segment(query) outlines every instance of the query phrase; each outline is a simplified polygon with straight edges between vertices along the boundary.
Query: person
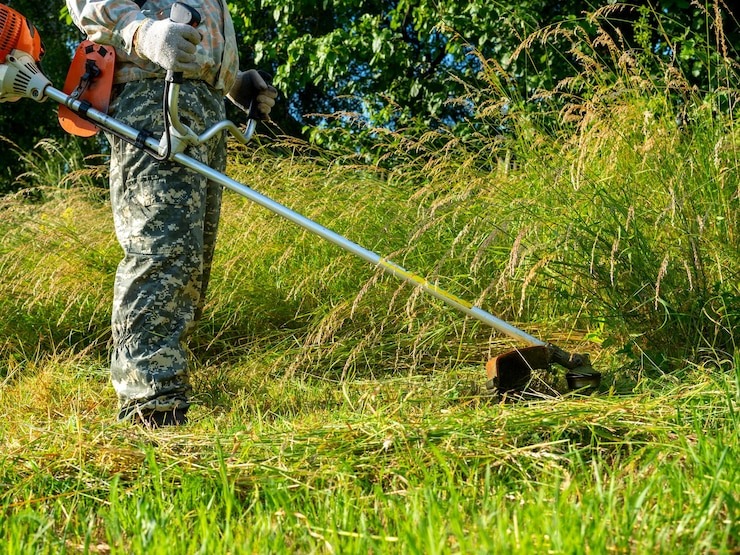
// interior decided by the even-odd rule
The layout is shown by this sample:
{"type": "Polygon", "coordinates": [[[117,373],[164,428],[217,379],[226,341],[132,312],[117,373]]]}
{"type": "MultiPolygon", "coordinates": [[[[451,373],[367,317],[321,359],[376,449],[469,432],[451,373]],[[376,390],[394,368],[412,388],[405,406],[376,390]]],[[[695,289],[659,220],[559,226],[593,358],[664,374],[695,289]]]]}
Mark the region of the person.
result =
{"type": "MultiPolygon", "coordinates": [[[[110,145],[110,193],[116,236],[125,254],[117,267],[113,292],[111,378],[119,403],[118,419],[154,427],[185,424],[192,399],[185,340],[202,314],[211,269],[220,212],[222,190],[219,185],[171,161],[159,161],[123,140],[108,134],[110,145]]],[[[278,93],[256,70],[240,71],[235,29],[223,0],[194,0],[194,8],[202,15],[198,28],[169,20],[169,10],[175,2],[166,0],[65,0],[73,20],[91,41],[115,47],[116,55],[113,92],[108,113],[129,126],[161,136],[163,128],[162,104],[165,71],[183,72],[185,80],[180,89],[179,111],[182,122],[199,133],[225,118],[225,96],[244,110],[254,102],[258,119],[268,119],[278,93]]],[[[221,173],[226,167],[226,138],[222,135],[203,144],[188,147],[187,154],[221,173]]]]}

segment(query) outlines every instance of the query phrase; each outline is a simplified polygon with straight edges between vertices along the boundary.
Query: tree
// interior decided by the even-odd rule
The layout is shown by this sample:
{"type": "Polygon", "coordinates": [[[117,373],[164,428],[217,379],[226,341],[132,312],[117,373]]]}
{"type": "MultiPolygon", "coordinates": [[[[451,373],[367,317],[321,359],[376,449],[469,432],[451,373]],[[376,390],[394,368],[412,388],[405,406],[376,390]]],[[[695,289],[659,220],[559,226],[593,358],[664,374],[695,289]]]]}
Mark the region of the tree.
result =
{"type": "Polygon", "coordinates": [[[561,17],[578,12],[582,3],[570,0],[553,4],[544,0],[528,0],[512,3],[491,2],[486,0],[384,0],[376,2],[361,0],[328,0],[318,3],[308,0],[246,0],[231,3],[232,13],[247,46],[242,56],[258,65],[269,66],[276,75],[276,83],[287,95],[290,116],[300,124],[307,124],[306,114],[360,113],[370,124],[398,128],[413,125],[432,126],[458,121],[467,111],[459,104],[447,102],[465,94],[464,84],[449,77],[472,81],[480,69],[478,53],[501,59],[503,64],[530,81],[542,81],[546,76],[532,70],[531,59],[510,60],[511,54],[530,32],[561,17]]]}
{"type": "MultiPolygon", "coordinates": [[[[420,129],[460,123],[469,113],[464,103],[449,101],[466,96],[473,103],[479,101],[465,84],[474,85],[482,58],[495,60],[511,77],[512,96],[527,100],[537,89],[549,89],[572,72],[576,63],[567,46],[551,48],[535,40],[515,57],[518,47],[537,30],[544,37],[543,29],[593,28],[597,24],[613,33],[613,38],[625,51],[657,53],[672,61],[702,89],[713,89],[710,57],[721,50],[710,38],[723,34],[727,49],[740,42],[737,20],[722,0],[703,5],[685,0],[657,0],[618,5],[604,2],[600,20],[588,20],[583,10],[595,11],[598,6],[573,0],[550,1],[544,0],[499,1],[483,0],[325,0],[241,0],[229,4],[244,45],[243,60],[275,72],[275,84],[286,94],[286,110],[275,117],[292,134],[303,125],[304,131],[316,132],[329,123],[347,127],[356,115],[366,124],[394,129],[413,127],[420,129]],[[718,13],[725,26],[722,33],[717,33],[718,13]]],[[[548,37],[557,42],[565,35],[553,32],[548,37]]]]}

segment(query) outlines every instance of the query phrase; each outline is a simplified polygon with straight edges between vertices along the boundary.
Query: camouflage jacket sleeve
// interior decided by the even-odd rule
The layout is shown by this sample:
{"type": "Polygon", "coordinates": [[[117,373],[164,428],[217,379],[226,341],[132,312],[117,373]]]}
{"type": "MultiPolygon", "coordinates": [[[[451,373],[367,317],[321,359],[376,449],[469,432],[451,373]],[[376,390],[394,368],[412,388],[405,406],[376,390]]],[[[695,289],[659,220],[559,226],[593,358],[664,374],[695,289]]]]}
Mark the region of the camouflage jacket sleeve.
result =
{"type": "MultiPolygon", "coordinates": [[[[133,43],[137,31],[146,18],[165,18],[175,0],[147,0],[140,9],[133,0],[66,0],[73,21],[93,42],[110,45],[116,49],[117,57],[115,83],[121,83],[164,75],[163,69],[136,55],[133,43]]],[[[202,42],[197,46],[196,59],[200,70],[185,75],[186,78],[203,80],[213,87],[226,93],[233,83],[239,68],[238,51],[233,23],[224,0],[190,0],[190,4],[201,13],[202,21],[198,28],[202,36],[202,42]]]]}
{"type": "Polygon", "coordinates": [[[133,41],[135,33],[146,17],[133,0],[65,0],[74,22],[87,36],[90,40],[102,44],[108,44],[129,54],[133,52],[133,41]]]}

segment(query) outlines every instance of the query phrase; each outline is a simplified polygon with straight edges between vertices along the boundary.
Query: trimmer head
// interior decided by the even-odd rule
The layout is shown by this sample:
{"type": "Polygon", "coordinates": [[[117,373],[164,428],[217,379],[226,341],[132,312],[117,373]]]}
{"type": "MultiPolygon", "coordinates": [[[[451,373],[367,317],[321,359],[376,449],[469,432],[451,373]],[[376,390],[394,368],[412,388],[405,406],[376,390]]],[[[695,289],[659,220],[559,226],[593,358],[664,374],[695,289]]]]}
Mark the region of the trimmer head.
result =
{"type": "Polygon", "coordinates": [[[527,347],[508,352],[489,360],[486,366],[488,380],[486,384],[488,388],[497,390],[500,394],[521,392],[526,389],[532,378],[532,370],[542,370],[551,371],[551,363],[556,363],[571,371],[566,374],[566,380],[570,390],[581,390],[585,392],[591,392],[596,390],[600,384],[601,374],[592,368],[588,354],[571,354],[551,344],[546,344],[527,347]]]}

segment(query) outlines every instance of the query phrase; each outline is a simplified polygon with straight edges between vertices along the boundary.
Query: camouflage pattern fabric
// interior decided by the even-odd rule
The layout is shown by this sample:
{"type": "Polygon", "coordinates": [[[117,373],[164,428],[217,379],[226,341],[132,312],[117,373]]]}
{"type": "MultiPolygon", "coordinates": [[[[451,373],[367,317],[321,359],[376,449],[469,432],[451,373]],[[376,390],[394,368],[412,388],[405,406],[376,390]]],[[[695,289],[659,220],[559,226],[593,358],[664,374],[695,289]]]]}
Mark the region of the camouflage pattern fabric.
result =
{"type": "MultiPolygon", "coordinates": [[[[188,364],[184,341],[199,317],[204,305],[216,238],[222,193],[221,187],[202,176],[173,162],[160,162],[119,138],[108,136],[111,146],[110,193],[116,233],[125,254],[117,269],[114,290],[112,328],[111,378],[119,400],[119,419],[127,419],[135,414],[189,407],[191,389],[188,379],[188,364]]],[[[128,82],[112,103],[110,111],[113,117],[139,130],[148,130],[161,137],[163,123],[162,119],[163,79],[128,82]]],[[[224,96],[204,83],[188,81],[181,86],[179,105],[181,120],[198,133],[225,118],[224,96]]],[[[225,138],[221,133],[217,138],[187,150],[188,155],[221,172],[225,170],[226,159],[225,138]]]]}

